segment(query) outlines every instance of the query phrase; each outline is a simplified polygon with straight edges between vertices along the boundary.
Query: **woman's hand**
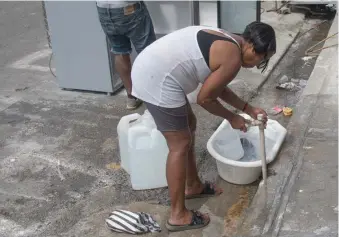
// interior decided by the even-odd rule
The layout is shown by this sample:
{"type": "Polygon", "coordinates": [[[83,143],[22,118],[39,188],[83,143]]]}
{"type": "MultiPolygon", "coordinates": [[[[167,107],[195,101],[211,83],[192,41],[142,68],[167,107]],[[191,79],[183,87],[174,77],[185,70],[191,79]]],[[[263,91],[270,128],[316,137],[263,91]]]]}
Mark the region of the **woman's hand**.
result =
{"type": "Polygon", "coordinates": [[[246,120],[244,117],[243,117],[239,115],[235,114],[234,114],[230,122],[231,125],[233,129],[239,129],[244,132],[248,131],[247,130],[247,126],[245,125],[251,121],[246,120]]]}
{"type": "Polygon", "coordinates": [[[257,115],[259,114],[263,114],[263,121],[266,126],[267,121],[268,117],[267,119],[267,114],[264,110],[260,108],[257,108],[249,106],[248,107],[245,112],[249,115],[254,119],[257,120],[257,115]]]}

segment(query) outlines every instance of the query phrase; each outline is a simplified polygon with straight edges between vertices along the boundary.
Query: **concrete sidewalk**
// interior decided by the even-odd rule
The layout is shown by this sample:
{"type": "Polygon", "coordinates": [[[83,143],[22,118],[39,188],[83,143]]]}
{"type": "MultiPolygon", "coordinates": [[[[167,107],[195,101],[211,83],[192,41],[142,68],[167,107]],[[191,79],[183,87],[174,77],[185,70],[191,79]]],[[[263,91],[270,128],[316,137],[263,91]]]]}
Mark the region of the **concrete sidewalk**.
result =
{"type": "MultiPolygon", "coordinates": [[[[245,237],[250,236],[284,237],[291,236],[317,236],[330,237],[338,236],[338,141],[338,50],[336,46],[322,50],[319,56],[308,83],[299,102],[294,110],[294,114],[288,126],[288,135],[278,160],[271,167],[278,175],[269,177],[267,202],[263,202],[264,192],[262,185],[258,190],[250,207],[246,212],[241,226],[235,236],[245,237]]],[[[338,27],[338,17],[336,16],[328,35],[336,34],[338,27]]],[[[336,36],[327,41],[323,47],[338,43],[338,37],[336,36]]]]}

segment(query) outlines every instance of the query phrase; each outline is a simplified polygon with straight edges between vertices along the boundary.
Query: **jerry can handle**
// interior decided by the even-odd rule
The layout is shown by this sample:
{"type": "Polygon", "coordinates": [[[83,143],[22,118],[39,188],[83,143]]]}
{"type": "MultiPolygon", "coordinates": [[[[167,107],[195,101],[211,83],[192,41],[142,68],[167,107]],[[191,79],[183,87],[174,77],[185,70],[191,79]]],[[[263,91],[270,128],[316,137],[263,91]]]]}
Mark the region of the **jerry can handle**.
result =
{"type": "Polygon", "coordinates": [[[118,122],[118,127],[122,126],[125,127],[132,121],[140,118],[141,116],[141,115],[137,113],[132,113],[134,114],[127,115],[120,119],[119,124],[118,122]]]}

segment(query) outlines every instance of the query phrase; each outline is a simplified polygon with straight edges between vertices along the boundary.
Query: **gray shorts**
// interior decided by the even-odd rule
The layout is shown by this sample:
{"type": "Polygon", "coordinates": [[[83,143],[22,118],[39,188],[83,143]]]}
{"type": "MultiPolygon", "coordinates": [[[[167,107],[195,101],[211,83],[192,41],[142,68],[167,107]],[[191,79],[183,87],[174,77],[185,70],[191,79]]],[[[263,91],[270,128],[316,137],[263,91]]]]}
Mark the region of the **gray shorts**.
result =
{"type": "Polygon", "coordinates": [[[187,103],[184,105],[180,107],[174,108],[167,108],[158,106],[145,102],[143,103],[146,105],[147,109],[153,117],[157,126],[157,129],[162,132],[174,131],[189,130],[189,114],[190,106],[188,100],[187,103]]]}

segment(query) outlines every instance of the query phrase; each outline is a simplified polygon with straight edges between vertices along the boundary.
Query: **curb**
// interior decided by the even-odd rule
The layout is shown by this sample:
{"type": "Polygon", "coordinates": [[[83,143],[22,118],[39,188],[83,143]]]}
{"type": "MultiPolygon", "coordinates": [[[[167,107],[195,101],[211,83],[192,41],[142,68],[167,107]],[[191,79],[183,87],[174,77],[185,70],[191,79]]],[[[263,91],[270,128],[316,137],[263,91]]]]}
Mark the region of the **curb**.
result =
{"type": "MultiPolygon", "coordinates": [[[[268,181],[268,196],[265,196],[265,192],[261,182],[250,206],[245,212],[238,226],[235,236],[263,236],[267,234],[273,237],[278,236],[282,222],[286,206],[288,203],[292,189],[303,163],[303,154],[302,148],[309,123],[312,118],[314,109],[318,104],[318,99],[320,95],[327,78],[327,65],[331,65],[324,56],[327,52],[322,51],[317,59],[315,66],[310,76],[309,81],[303,92],[300,99],[295,108],[296,112],[287,126],[289,140],[284,145],[281,151],[279,160],[272,166],[278,170],[276,177],[270,177],[268,181]],[[318,68],[315,67],[318,63],[318,68]],[[316,81],[316,87],[314,84],[316,81]],[[268,199],[264,200],[265,197],[268,199]]],[[[332,32],[334,24],[338,20],[336,15],[333,21],[330,29],[328,35],[332,32]]]]}

